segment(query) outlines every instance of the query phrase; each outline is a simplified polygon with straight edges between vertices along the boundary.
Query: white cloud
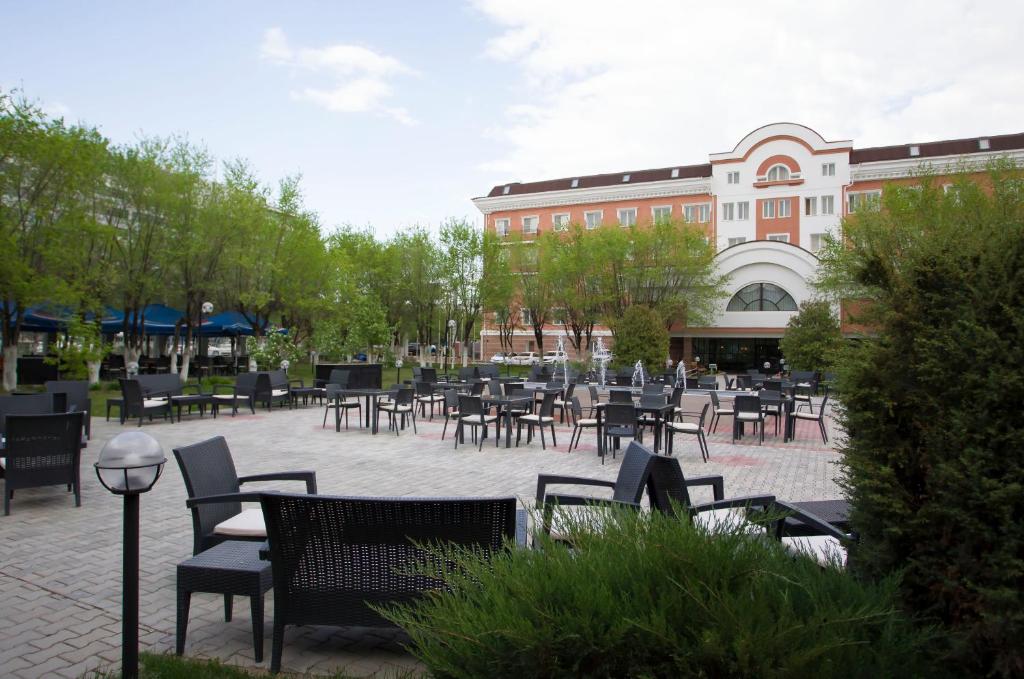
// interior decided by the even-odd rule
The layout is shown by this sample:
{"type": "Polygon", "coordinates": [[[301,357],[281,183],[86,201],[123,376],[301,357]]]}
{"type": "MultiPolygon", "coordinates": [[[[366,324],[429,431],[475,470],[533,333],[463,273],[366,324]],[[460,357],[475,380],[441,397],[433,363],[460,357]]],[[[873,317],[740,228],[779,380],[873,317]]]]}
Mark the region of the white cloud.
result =
{"type": "Polygon", "coordinates": [[[262,58],[273,63],[291,67],[298,71],[311,74],[325,74],[332,80],[328,86],[308,86],[291,92],[292,99],[308,101],[334,112],[351,113],[376,113],[390,117],[404,125],[415,125],[416,121],[405,109],[386,105],[386,101],[395,94],[389,79],[394,76],[414,74],[414,71],[395,58],[357,45],[337,44],[319,48],[291,48],[283,29],[274,27],[265,31],[260,53],[262,58]]]}
{"type": "Polygon", "coordinates": [[[518,67],[521,77],[510,93],[519,104],[508,108],[486,133],[507,144],[508,152],[483,164],[500,181],[705,162],[708,153],[728,150],[749,131],[771,121],[795,121],[811,126],[828,139],[850,139],[863,146],[1020,131],[1024,102],[1024,58],[1019,50],[1019,27],[1024,24],[1024,3],[996,1],[818,3],[813,5],[792,0],[694,5],[673,0],[639,0],[625,4],[595,0],[475,0],[476,8],[499,27],[483,55],[518,67]]]}

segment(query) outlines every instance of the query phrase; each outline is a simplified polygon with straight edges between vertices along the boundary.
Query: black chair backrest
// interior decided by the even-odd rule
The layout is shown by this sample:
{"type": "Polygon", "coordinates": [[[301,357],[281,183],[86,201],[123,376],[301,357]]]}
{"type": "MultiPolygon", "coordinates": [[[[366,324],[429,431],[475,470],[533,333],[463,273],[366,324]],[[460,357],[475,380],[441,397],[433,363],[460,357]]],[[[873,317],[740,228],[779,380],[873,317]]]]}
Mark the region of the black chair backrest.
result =
{"type": "Polygon", "coordinates": [[[332,401],[340,397],[341,397],[343,389],[345,388],[338,384],[330,383],[325,386],[325,397],[332,401]]]}
{"type": "Polygon", "coordinates": [[[553,417],[554,403],[557,394],[552,392],[553,393],[545,393],[539,409],[539,415],[542,417],[553,417]]]}
{"type": "Polygon", "coordinates": [[[423,381],[432,383],[437,382],[437,370],[434,368],[425,367],[420,369],[420,373],[423,381]]]}
{"type": "MultiPolygon", "coordinates": [[[[65,408],[61,411],[85,412],[90,410],[89,387],[88,381],[82,380],[61,380],[57,381],[46,381],[45,386],[46,392],[53,394],[63,393],[66,397],[65,408]]],[[[55,401],[55,412],[59,406],[55,401]]]]}
{"type": "Polygon", "coordinates": [[[523,391],[525,387],[525,383],[521,382],[507,382],[503,384],[504,395],[509,396],[523,391]]]}
{"type": "Polygon", "coordinates": [[[703,406],[700,416],[699,421],[699,426],[702,430],[704,427],[705,419],[708,411],[710,407],[710,403],[705,402],[703,406]]]}
{"type": "Polygon", "coordinates": [[[610,391],[610,403],[632,403],[633,399],[631,391],[623,389],[614,389],[610,391]]]}
{"type": "Polygon", "coordinates": [[[454,389],[445,389],[443,393],[445,401],[445,408],[451,410],[457,410],[459,407],[459,393],[454,389]]]}
{"type": "Polygon", "coordinates": [[[667,398],[664,394],[645,394],[641,396],[640,403],[641,407],[657,407],[664,406],[668,403],[667,398]]]}
{"type": "Polygon", "coordinates": [[[778,380],[765,380],[762,384],[762,389],[768,391],[773,392],[777,392],[781,393],[782,389],[782,382],[778,380]]]}
{"type": "Polygon", "coordinates": [[[33,394],[9,395],[0,396],[0,434],[5,431],[4,419],[10,415],[34,415],[51,414],[55,413],[54,402],[54,395],[47,393],[33,394]]]}
{"type": "Polygon", "coordinates": [[[735,397],[734,404],[734,409],[737,414],[744,413],[759,413],[761,409],[761,400],[759,396],[749,395],[744,395],[740,394],[735,397]]]}
{"type": "Polygon", "coordinates": [[[637,411],[632,403],[609,403],[604,406],[604,422],[607,427],[622,426],[633,427],[636,423],[637,411]]]}
{"type": "Polygon", "coordinates": [[[615,482],[613,500],[624,502],[639,503],[648,484],[652,466],[655,456],[641,444],[634,441],[629,444],[623,457],[619,472],[615,482]]]}
{"type": "Polygon", "coordinates": [[[760,403],[762,407],[766,406],[773,407],[777,407],[783,405],[782,392],[770,390],[766,388],[759,392],[760,403]]]}
{"type": "Polygon", "coordinates": [[[479,378],[479,372],[476,367],[471,366],[458,369],[458,380],[467,382],[479,378]]]}
{"type": "Polygon", "coordinates": [[[411,406],[414,401],[415,393],[413,387],[400,386],[395,395],[394,400],[396,405],[405,406],[411,406]]]}
{"type": "MultiPolygon", "coordinates": [[[[237,472],[224,437],[218,436],[198,443],[172,449],[180,469],[189,498],[237,493],[240,489],[237,472]]],[[[215,526],[241,512],[241,502],[229,502],[198,505],[192,508],[194,536],[194,554],[212,545],[206,537],[212,534],[215,526]]]]}
{"type": "Polygon", "coordinates": [[[650,504],[652,509],[670,515],[675,515],[676,504],[684,511],[691,505],[691,501],[685,479],[678,458],[663,456],[658,456],[652,461],[649,473],[647,486],[650,504]]]}
{"type": "Polygon", "coordinates": [[[675,387],[672,392],[669,401],[673,406],[680,407],[681,405],[681,398],[684,392],[683,387],[675,387]]]}
{"type": "Polygon", "coordinates": [[[736,387],[740,389],[750,389],[752,386],[752,379],[750,375],[738,375],[736,378],[736,387]]]}
{"type": "Polygon", "coordinates": [[[394,625],[370,607],[412,601],[426,591],[445,589],[442,580],[410,572],[411,566],[425,561],[424,547],[444,542],[486,555],[499,551],[516,538],[516,498],[354,498],[276,493],[262,495],[272,567],[276,615],[280,615],[286,624],[321,624],[377,627],[394,625]]]}
{"type": "Polygon", "coordinates": [[[570,382],[566,388],[564,397],[563,401],[569,401],[573,396],[575,390],[576,384],[575,382],[570,382]]]}
{"type": "Polygon", "coordinates": [[[339,369],[333,369],[330,374],[329,383],[338,385],[343,388],[348,386],[351,371],[339,369]]]}
{"type": "Polygon", "coordinates": [[[28,487],[72,482],[79,467],[81,448],[84,412],[51,414],[10,414],[5,417],[6,444],[2,453],[5,458],[4,471],[8,484],[4,492],[8,492],[14,487],[28,487]]]}
{"type": "Polygon", "coordinates": [[[122,395],[126,409],[142,407],[144,398],[142,387],[138,380],[132,379],[123,379],[119,379],[122,395]]]}
{"type": "Polygon", "coordinates": [[[462,394],[458,396],[459,411],[463,416],[470,415],[482,415],[484,411],[482,400],[479,396],[474,396],[462,394]]]}
{"type": "Polygon", "coordinates": [[[662,394],[664,391],[664,385],[660,383],[654,383],[652,384],[645,384],[642,388],[642,394],[662,394]]]}
{"type": "Polygon", "coordinates": [[[419,381],[414,382],[415,392],[417,396],[433,396],[433,389],[431,384],[425,382],[419,381]]]}
{"type": "Polygon", "coordinates": [[[486,383],[480,381],[476,381],[471,385],[470,394],[476,396],[482,395],[486,383]]]}
{"type": "Polygon", "coordinates": [[[568,401],[570,410],[573,414],[576,420],[581,419],[583,414],[582,407],[578,397],[572,395],[568,401]]]}
{"type": "Polygon", "coordinates": [[[592,404],[595,404],[599,402],[599,396],[598,389],[596,385],[588,385],[588,391],[592,404]]]}
{"type": "Polygon", "coordinates": [[[698,388],[703,389],[717,389],[718,381],[716,376],[703,376],[698,379],[698,388]]]}

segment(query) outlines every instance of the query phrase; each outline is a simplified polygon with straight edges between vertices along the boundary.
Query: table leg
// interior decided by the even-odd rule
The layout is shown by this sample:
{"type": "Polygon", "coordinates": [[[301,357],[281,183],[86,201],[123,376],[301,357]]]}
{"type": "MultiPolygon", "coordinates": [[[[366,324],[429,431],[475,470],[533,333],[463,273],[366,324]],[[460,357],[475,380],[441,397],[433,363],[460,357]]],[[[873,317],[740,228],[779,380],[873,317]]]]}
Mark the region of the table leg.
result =
{"type": "Polygon", "coordinates": [[[372,396],[368,395],[366,404],[368,413],[371,411],[371,398],[372,400],[372,408],[373,412],[371,433],[375,435],[378,433],[378,417],[376,412],[378,403],[378,399],[377,396],[372,396]]]}
{"type": "Polygon", "coordinates": [[[504,416],[505,414],[506,430],[506,447],[507,449],[511,447],[512,426],[512,414],[510,405],[506,406],[504,416]]]}
{"type": "Polygon", "coordinates": [[[340,433],[341,415],[341,410],[340,405],[342,397],[340,395],[336,395],[334,401],[335,399],[335,415],[336,433],[340,433]]]}
{"type": "Polygon", "coordinates": [[[661,425],[661,413],[659,411],[654,413],[654,419],[655,423],[654,432],[654,450],[655,454],[658,454],[660,449],[661,437],[662,430],[661,425]]]}
{"type": "Polygon", "coordinates": [[[604,445],[603,426],[602,409],[595,407],[597,424],[596,423],[597,441],[597,446],[598,454],[601,458],[603,463],[605,455],[604,445]]]}

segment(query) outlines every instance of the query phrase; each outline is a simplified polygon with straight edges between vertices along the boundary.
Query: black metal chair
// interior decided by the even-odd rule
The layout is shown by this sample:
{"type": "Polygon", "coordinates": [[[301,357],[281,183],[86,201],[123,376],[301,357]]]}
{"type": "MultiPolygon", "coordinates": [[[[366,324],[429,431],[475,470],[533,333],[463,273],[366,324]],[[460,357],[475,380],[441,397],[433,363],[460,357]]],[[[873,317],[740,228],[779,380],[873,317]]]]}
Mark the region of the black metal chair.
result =
{"type": "Polygon", "coordinates": [[[422,416],[426,418],[427,414],[426,409],[428,404],[430,408],[429,420],[432,420],[434,413],[435,405],[441,405],[444,401],[444,395],[435,393],[432,384],[420,381],[414,382],[415,394],[415,403],[420,407],[422,416]]]}
{"type": "Polygon", "coordinates": [[[603,431],[604,441],[602,447],[605,455],[610,447],[614,460],[622,437],[629,437],[642,441],[642,429],[638,424],[637,411],[634,405],[630,403],[609,403],[604,406],[604,414],[603,431]]]}
{"type": "Polygon", "coordinates": [[[411,420],[414,432],[417,433],[415,412],[414,391],[412,387],[399,387],[392,401],[379,404],[377,410],[378,419],[380,411],[387,413],[389,421],[389,428],[394,429],[396,436],[406,427],[407,419],[411,420]]]}
{"type": "Polygon", "coordinates": [[[6,442],[2,453],[4,457],[0,462],[0,478],[4,478],[4,516],[10,515],[10,503],[15,490],[54,485],[66,485],[69,492],[74,493],[76,507],[81,506],[80,462],[84,412],[51,414],[9,414],[4,417],[6,442]]]}
{"type": "Polygon", "coordinates": [[[520,442],[523,426],[527,425],[527,445],[532,441],[533,429],[536,425],[539,430],[542,443],[542,449],[547,449],[544,434],[544,428],[550,426],[553,446],[557,446],[555,427],[555,419],[553,415],[555,393],[551,392],[544,394],[538,413],[524,414],[517,419],[517,429],[516,446],[520,442]]]}
{"type": "Polygon", "coordinates": [[[84,412],[84,427],[86,438],[91,438],[91,401],[89,395],[89,383],[85,380],[52,380],[45,382],[44,386],[47,393],[55,394],[62,393],[66,395],[66,408],[68,412],[84,412]]]}
{"type": "Polygon", "coordinates": [[[236,415],[240,404],[248,405],[252,414],[255,414],[255,389],[258,373],[237,373],[234,385],[214,385],[212,397],[215,402],[220,405],[230,404],[232,416],[236,415]]]}
{"type": "Polygon", "coordinates": [[[633,404],[633,396],[630,390],[626,389],[611,389],[609,392],[609,403],[626,403],[633,404]]]}
{"type": "MultiPolygon", "coordinates": [[[[516,498],[355,498],[274,494],[262,495],[273,577],[274,614],[271,673],[280,671],[286,625],[316,625],[390,628],[394,625],[373,608],[415,601],[426,592],[446,589],[441,579],[409,570],[429,558],[423,547],[443,542],[487,555],[514,545],[516,534],[516,498]]],[[[455,568],[455,564],[437,563],[442,571],[455,568]]]]}
{"type": "Polygon", "coordinates": [[[682,421],[678,422],[674,421],[665,421],[664,426],[664,430],[667,441],[667,455],[671,456],[673,452],[674,437],[676,434],[693,435],[697,437],[700,451],[705,464],[709,459],[709,452],[704,429],[704,424],[710,405],[709,403],[705,403],[696,423],[682,421]]]}
{"type": "Polygon", "coordinates": [[[227,442],[221,435],[198,443],[173,449],[173,453],[181,471],[188,497],[186,505],[192,512],[194,541],[193,555],[227,540],[264,540],[266,536],[261,510],[257,509],[242,510],[241,502],[255,502],[259,500],[259,492],[242,493],[240,489],[242,484],[252,482],[288,480],[305,481],[307,493],[315,494],[317,490],[315,472],[306,470],[269,473],[238,477],[227,442]]]}
{"type": "Polygon", "coordinates": [[[801,420],[813,421],[817,422],[822,439],[824,444],[828,442],[827,427],[824,421],[826,411],[825,407],[828,401],[827,393],[823,398],[818,413],[806,412],[798,410],[792,413],[792,417],[801,420]]]}
{"type": "Polygon", "coordinates": [[[326,426],[327,415],[333,409],[340,409],[344,410],[345,416],[345,428],[349,429],[349,410],[356,409],[360,411],[360,416],[357,420],[357,422],[361,421],[362,407],[358,398],[350,400],[343,396],[344,387],[336,384],[327,384],[325,387],[325,394],[326,402],[322,428],[326,426]]]}
{"type": "Polygon", "coordinates": [[[718,377],[711,375],[713,376],[703,376],[699,377],[697,386],[699,389],[710,390],[717,390],[718,386],[718,377]]]}
{"type": "Polygon", "coordinates": [[[646,383],[642,388],[642,395],[660,395],[664,394],[664,383],[646,383]]]}
{"type": "Polygon", "coordinates": [[[121,419],[122,426],[130,418],[138,417],[138,426],[141,427],[144,417],[148,415],[151,422],[154,414],[161,415],[166,419],[172,416],[172,409],[169,397],[151,399],[144,396],[141,385],[137,380],[127,379],[119,379],[122,394],[121,419]]]}
{"type": "Polygon", "coordinates": [[[571,451],[575,445],[577,448],[584,429],[592,428],[596,428],[597,424],[596,418],[583,418],[582,407],[577,396],[572,396],[569,403],[570,412],[574,429],[570,439],[569,451],[571,451]]]}
{"type": "Polygon", "coordinates": [[[735,412],[733,419],[732,442],[734,443],[741,427],[749,423],[755,427],[755,433],[760,430],[759,444],[763,444],[765,415],[761,409],[761,402],[759,396],[745,395],[736,395],[734,403],[735,412]]]}
{"type": "Polygon", "coordinates": [[[445,420],[444,426],[442,432],[442,440],[444,440],[448,423],[452,420],[458,420],[461,416],[459,409],[459,393],[454,389],[446,389],[443,391],[444,403],[442,407],[445,420]]]}
{"type": "Polygon", "coordinates": [[[482,429],[479,440],[478,450],[482,450],[482,444],[487,435],[487,428],[493,422],[495,426],[495,447],[497,447],[500,439],[500,425],[497,416],[488,414],[483,405],[481,397],[468,395],[458,395],[458,410],[460,414],[455,434],[455,448],[457,449],[459,442],[465,443],[464,434],[465,426],[472,427],[472,441],[477,442],[477,426],[482,429]]]}
{"type": "MultiPolygon", "coordinates": [[[[52,414],[56,413],[55,404],[55,395],[47,393],[7,395],[0,396],[0,434],[5,433],[5,418],[10,415],[31,415],[52,414]]],[[[62,408],[59,412],[66,412],[62,408]]]]}
{"type": "Polygon", "coordinates": [[[572,382],[565,388],[564,396],[556,398],[554,402],[554,408],[559,411],[560,422],[563,423],[566,421],[566,414],[567,406],[572,400],[576,385],[576,382],[572,382]]]}
{"type": "MultiPolygon", "coordinates": [[[[604,507],[627,506],[638,508],[649,480],[653,460],[657,457],[635,442],[631,442],[624,455],[617,477],[614,481],[579,477],[545,474],[538,475],[536,495],[536,506],[542,513],[542,531],[552,534],[554,508],[559,507],[575,506],[604,507]],[[547,492],[550,485],[591,486],[609,488],[613,491],[611,498],[584,496],[547,492]]],[[[563,536],[555,534],[556,539],[563,536]]]]}
{"type": "MultiPolygon", "coordinates": [[[[777,391],[773,391],[765,389],[758,393],[764,418],[773,417],[775,426],[775,434],[777,437],[780,422],[785,413],[785,404],[781,392],[777,391]]],[[[767,386],[771,382],[765,382],[767,386]]]]}
{"type": "Polygon", "coordinates": [[[710,394],[711,403],[713,408],[712,415],[711,431],[714,433],[722,416],[735,417],[734,403],[732,407],[723,406],[716,391],[712,391],[710,394]]]}

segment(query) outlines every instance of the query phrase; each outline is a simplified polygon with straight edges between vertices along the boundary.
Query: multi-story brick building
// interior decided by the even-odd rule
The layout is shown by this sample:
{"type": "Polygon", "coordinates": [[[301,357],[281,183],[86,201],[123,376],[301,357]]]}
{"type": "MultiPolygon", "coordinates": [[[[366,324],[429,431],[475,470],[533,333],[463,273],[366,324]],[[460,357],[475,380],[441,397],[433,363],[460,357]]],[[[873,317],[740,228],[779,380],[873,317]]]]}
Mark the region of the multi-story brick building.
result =
{"type": "MultiPolygon", "coordinates": [[[[743,137],[732,151],[710,154],[708,163],[495,186],[487,196],[473,199],[485,218],[485,228],[503,235],[518,232],[525,238],[549,230],[560,230],[575,222],[591,229],[647,223],[660,219],[681,219],[702,225],[717,249],[718,272],[728,275],[728,294],[721,302],[714,323],[708,327],[674,327],[670,334],[672,359],[699,360],[727,369],[751,367],[778,358],[778,341],[799,303],[813,296],[810,285],[819,264],[816,254],[826,233],[836,233],[842,217],[879,198],[886,182],[911,182],[924,169],[945,177],[964,170],[981,172],[994,158],[1007,157],[1021,165],[1024,160],[1024,133],[979,138],[857,149],[851,141],[827,141],[812,129],[794,123],[775,123],[760,128],[743,137]]],[[[484,358],[500,350],[497,332],[485,323],[482,333],[484,358]]],[[[514,351],[537,350],[531,329],[525,328],[515,333],[514,351]]],[[[565,333],[561,325],[545,328],[545,349],[554,349],[554,337],[565,333]]]]}

